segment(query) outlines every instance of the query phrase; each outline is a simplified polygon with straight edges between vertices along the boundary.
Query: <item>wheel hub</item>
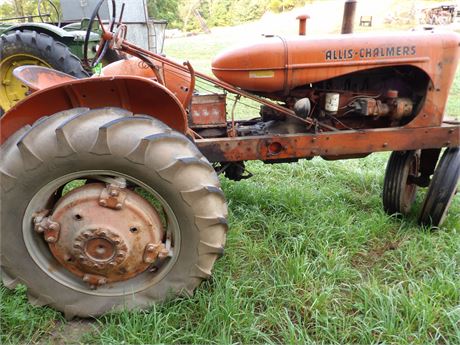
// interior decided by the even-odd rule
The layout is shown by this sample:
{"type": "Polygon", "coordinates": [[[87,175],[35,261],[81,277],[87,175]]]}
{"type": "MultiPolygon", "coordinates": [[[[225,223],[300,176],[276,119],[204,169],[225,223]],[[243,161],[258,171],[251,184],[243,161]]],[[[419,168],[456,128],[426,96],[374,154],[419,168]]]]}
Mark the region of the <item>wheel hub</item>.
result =
{"type": "Polygon", "coordinates": [[[120,236],[116,234],[116,233],[106,229],[94,229],[81,232],[75,239],[73,243],[73,249],[74,256],[79,261],[80,265],[87,270],[91,270],[95,268],[100,269],[105,269],[114,267],[120,265],[125,259],[128,252],[128,247],[120,236]]]}
{"type": "Polygon", "coordinates": [[[37,232],[43,232],[53,255],[62,266],[94,287],[98,285],[130,279],[145,271],[158,257],[165,257],[167,253],[162,242],[164,236],[164,232],[160,217],[155,209],[149,202],[133,191],[123,188],[115,187],[111,185],[107,187],[101,183],[92,183],[75,189],[60,199],[50,217],[35,217],[35,228],[37,232]]]}

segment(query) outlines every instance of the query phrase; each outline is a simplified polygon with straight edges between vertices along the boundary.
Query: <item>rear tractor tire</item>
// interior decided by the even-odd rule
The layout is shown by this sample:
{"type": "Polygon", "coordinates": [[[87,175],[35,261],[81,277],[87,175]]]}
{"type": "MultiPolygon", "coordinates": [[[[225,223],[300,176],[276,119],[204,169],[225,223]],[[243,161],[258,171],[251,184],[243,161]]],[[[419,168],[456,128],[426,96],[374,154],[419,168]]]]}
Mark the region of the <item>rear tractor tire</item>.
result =
{"type": "Polygon", "coordinates": [[[412,180],[419,174],[420,166],[420,151],[404,151],[398,152],[394,151],[391,155],[388,162],[384,179],[383,194],[383,203],[385,212],[391,215],[394,214],[401,214],[405,215],[409,213],[415,200],[416,194],[418,187],[412,180]]]}
{"type": "Polygon", "coordinates": [[[5,34],[0,37],[0,72],[2,83],[0,86],[0,107],[5,112],[29,94],[29,89],[13,76],[13,70],[18,67],[25,65],[37,65],[52,68],[78,78],[89,77],[88,73],[83,68],[81,62],[78,57],[72,54],[67,46],[60,42],[45,34],[32,31],[17,31],[5,34]]]}
{"type": "Polygon", "coordinates": [[[222,255],[227,231],[227,209],[226,202],[214,169],[189,139],[149,116],[137,116],[118,108],[89,109],[75,108],[42,119],[16,133],[0,148],[1,200],[1,244],[0,251],[2,278],[6,287],[13,288],[19,283],[27,286],[30,303],[48,305],[65,313],[66,318],[97,316],[114,309],[143,309],[177,295],[190,295],[203,279],[209,278],[216,259],[222,255]]]}

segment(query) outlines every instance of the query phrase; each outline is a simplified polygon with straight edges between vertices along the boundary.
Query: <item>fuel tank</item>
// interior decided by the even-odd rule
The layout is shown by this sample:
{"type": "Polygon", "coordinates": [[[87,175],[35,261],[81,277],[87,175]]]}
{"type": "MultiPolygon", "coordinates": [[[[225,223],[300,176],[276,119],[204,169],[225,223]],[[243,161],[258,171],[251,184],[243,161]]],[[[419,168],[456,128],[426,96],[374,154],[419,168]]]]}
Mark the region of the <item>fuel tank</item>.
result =
{"type": "Polygon", "coordinates": [[[460,35],[452,32],[420,31],[397,32],[399,33],[335,35],[309,37],[305,36],[286,38],[279,36],[265,36],[259,41],[226,50],[217,56],[212,63],[212,71],[217,78],[232,85],[248,91],[263,93],[280,93],[287,94],[294,88],[344,75],[361,70],[398,65],[413,65],[425,71],[432,79],[445,78],[453,80],[460,53],[460,35]]]}

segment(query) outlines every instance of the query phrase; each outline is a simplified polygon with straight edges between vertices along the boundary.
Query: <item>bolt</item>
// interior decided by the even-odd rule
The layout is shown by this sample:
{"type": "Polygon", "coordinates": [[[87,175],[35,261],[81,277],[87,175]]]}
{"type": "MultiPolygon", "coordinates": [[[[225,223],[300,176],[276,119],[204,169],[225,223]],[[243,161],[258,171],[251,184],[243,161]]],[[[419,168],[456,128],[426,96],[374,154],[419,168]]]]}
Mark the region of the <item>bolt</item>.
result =
{"type": "Polygon", "coordinates": [[[110,196],[115,197],[119,195],[119,192],[117,190],[113,189],[110,191],[110,196]]]}
{"type": "Polygon", "coordinates": [[[50,237],[46,237],[45,240],[50,243],[54,243],[56,242],[56,238],[53,236],[48,236],[50,237]]]}
{"type": "Polygon", "coordinates": [[[108,264],[111,268],[112,267],[116,266],[117,263],[115,262],[111,262],[108,264]]]}
{"type": "Polygon", "coordinates": [[[153,244],[149,244],[146,249],[148,252],[153,252],[155,250],[156,246],[153,244]]]}
{"type": "Polygon", "coordinates": [[[169,253],[169,251],[165,250],[161,252],[160,252],[158,256],[160,259],[164,259],[164,258],[168,257],[169,253]]]}
{"type": "Polygon", "coordinates": [[[117,203],[115,207],[117,210],[121,210],[123,206],[121,203],[117,203]]]}
{"type": "Polygon", "coordinates": [[[388,143],[385,143],[382,145],[384,148],[388,146],[388,143]]]}
{"type": "Polygon", "coordinates": [[[86,231],[81,235],[85,238],[89,238],[91,236],[91,232],[90,231],[86,231]]]}
{"type": "Polygon", "coordinates": [[[101,278],[98,280],[98,284],[101,285],[103,285],[107,283],[107,279],[105,278],[101,278]]]}
{"type": "Polygon", "coordinates": [[[35,228],[34,228],[37,233],[42,233],[46,230],[41,226],[35,226],[35,228]]]}
{"type": "Polygon", "coordinates": [[[147,263],[152,263],[153,261],[154,260],[150,257],[149,256],[145,257],[144,262],[147,263]]]}
{"type": "Polygon", "coordinates": [[[80,260],[84,260],[85,258],[85,256],[84,255],[80,255],[79,258],[80,260]]]}
{"type": "Polygon", "coordinates": [[[83,281],[85,282],[89,282],[90,278],[89,276],[85,274],[83,277],[83,281]]]}
{"type": "Polygon", "coordinates": [[[49,225],[49,229],[52,230],[57,230],[58,228],[58,224],[56,223],[52,223],[49,225]]]}
{"type": "Polygon", "coordinates": [[[100,236],[106,237],[107,234],[106,231],[102,230],[100,230],[98,234],[100,236]]]}
{"type": "Polygon", "coordinates": [[[106,200],[102,199],[99,200],[99,205],[104,207],[108,205],[107,204],[106,200]]]}

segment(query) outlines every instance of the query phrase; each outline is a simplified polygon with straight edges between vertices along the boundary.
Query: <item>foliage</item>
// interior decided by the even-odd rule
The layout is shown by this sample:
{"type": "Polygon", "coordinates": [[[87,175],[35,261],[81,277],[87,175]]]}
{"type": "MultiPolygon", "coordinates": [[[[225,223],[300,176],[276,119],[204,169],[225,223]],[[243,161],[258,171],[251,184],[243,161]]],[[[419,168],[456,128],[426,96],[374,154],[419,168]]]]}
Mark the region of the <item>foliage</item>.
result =
{"type": "MultiPolygon", "coordinates": [[[[163,19],[167,20],[170,28],[178,28],[190,31],[202,31],[203,29],[198,19],[197,11],[208,27],[234,25],[253,20],[259,19],[266,11],[281,12],[303,5],[312,0],[147,0],[147,5],[150,17],[157,19],[163,19]]],[[[37,15],[37,0],[7,0],[0,5],[0,18],[10,17],[28,15],[37,15]]],[[[53,0],[54,3],[59,4],[59,0],[53,0]]]]}
{"type": "Polygon", "coordinates": [[[180,26],[179,9],[178,11],[179,5],[179,0],[149,0],[147,3],[149,16],[156,19],[163,19],[168,21],[168,27],[176,27],[180,26]]]}
{"type": "MultiPolygon", "coordinates": [[[[4,18],[20,16],[34,15],[38,15],[38,0],[6,0],[0,4],[0,18],[4,18]]],[[[49,4],[45,1],[42,5],[42,9],[46,13],[54,14],[54,11],[51,10],[49,4]]],[[[55,5],[59,5],[59,0],[51,0],[55,5]]],[[[56,7],[59,9],[59,6],[56,7]]]]}

